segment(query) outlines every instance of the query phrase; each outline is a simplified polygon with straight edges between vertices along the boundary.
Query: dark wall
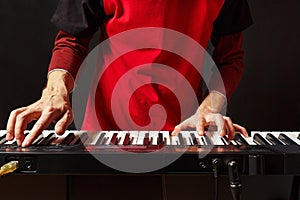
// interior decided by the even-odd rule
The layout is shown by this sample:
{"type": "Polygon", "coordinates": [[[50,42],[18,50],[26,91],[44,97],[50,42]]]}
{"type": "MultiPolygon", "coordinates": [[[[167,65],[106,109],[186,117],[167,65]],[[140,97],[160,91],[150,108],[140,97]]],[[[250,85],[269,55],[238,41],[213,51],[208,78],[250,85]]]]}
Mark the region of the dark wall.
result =
{"type": "MultiPolygon", "coordinates": [[[[235,121],[242,123],[250,130],[300,130],[300,94],[299,85],[300,63],[298,46],[300,45],[300,28],[299,24],[300,14],[300,0],[249,0],[255,23],[244,35],[244,45],[246,53],[246,64],[244,76],[238,89],[231,99],[229,113],[235,121]]],[[[0,4],[0,20],[1,24],[0,39],[0,89],[1,93],[0,104],[0,129],[5,129],[6,123],[9,113],[13,109],[33,102],[38,99],[45,84],[47,69],[56,32],[56,27],[49,22],[58,1],[54,0],[43,1],[39,0],[14,1],[2,0],[0,4]]]]}
{"type": "Polygon", "coordinates": [[[0,104],[0,128],[5,129],[6,125],[6,121],[11,110],[21,106],[27,105],[38,99],[45,84],[48,64],[50,59],[54,38],[57,31],[55,26],[51,24],[50,19],[56,7],[58,1],[52,0],[45,1],[33,0],[19,1],[3,0],[0,3],[0,20],[1,24],[0,37],[0,89],[1,93],[0,104]]]}
{"type": "Polygon", "coordinates": [[[299,24],[300,14],[300,0],[249,0],[255,24],[245,32],[245,36],[244,45],[246,53],[246,65],[244,75],[238,89],[231,100],[229,109],[229,113],[235,120],[240,122],[251,130],[300,130],[300,83],[299,79],[300,69],[299,49],[300,43],[300,28],[299,24]]]}

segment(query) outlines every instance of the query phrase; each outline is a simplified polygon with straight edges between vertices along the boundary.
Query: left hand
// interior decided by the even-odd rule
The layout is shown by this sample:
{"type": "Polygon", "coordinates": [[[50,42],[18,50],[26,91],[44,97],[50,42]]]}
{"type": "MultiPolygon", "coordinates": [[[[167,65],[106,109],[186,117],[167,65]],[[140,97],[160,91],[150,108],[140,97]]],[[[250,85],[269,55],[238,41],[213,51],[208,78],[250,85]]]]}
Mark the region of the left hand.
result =
{"type": "Polygon", "coordinates": [[[211,125],[216,125],[218,129],[220,136],[224,136],[227,134],[229,139],[233,139],[236,131],[241,132],[245,137],[249,137],[248,136],[247,130],[243,127],[237,124],[233,123],[229,117],[221,115],[220,111],[225,103],[226,99],[218,93],[210,93],[202,103],[197,110],[195,114],[178,125],[173,129],[172,135],[177,135],[180,131],[192,128],[196,129],[199,135],[203,136],[205,128],[211,125]]]}

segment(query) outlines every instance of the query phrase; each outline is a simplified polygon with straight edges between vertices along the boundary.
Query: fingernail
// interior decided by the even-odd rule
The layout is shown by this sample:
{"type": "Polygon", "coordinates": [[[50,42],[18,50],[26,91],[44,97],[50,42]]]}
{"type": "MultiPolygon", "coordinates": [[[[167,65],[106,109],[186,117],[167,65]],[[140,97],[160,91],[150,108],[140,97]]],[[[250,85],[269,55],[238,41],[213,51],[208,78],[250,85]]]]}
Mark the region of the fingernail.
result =
{"type": "Polygon", "coordinates": [[[201,137],[202,136],[204,135],[204,132],[201,130],[199,130],[198,133],[201,137]]]}
{"type": "Polygon", "coordinates": [[[6,140],[10,141],[11,139],[12,141],[13,137],[11,134],[7,134],[6,136],[6,140]]]}
{"type": "Polygon", "coordinates": [[[226,135],[226,131],[225,130],[221,130],[219,134],[221,136],[225,136],[226,135]]]}
{"type": "Polygon", "coordinates": [[[21,146],[22,142],[21,140],[17,140],[17,145],[20,146],[21,146]]]}
{"type": "Polygon", "coordinates": [[[22,146],[23,147],[27,147],[28,145],[28,141],[23,141],[22,146]]]}

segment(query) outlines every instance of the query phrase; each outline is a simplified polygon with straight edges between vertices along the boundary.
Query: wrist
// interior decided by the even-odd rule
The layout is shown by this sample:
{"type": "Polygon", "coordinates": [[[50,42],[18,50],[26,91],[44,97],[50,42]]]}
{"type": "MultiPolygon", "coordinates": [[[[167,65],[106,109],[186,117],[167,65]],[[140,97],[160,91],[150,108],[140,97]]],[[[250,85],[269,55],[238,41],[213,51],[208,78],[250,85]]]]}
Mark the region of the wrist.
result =
{"type": "Polygon", "coordinates": [[[204,110],[208,112],[217,113],[221,112],[224,107],[227,103],[227,101],[226,97],[218,92],[216,92],[212,91],[203,101],[200,106],[199,109],[204,110]]]}
{"type": "Polygon", "coordinates": [[[73,78],[68,72],[60,70],[55,70],[48,73],[48,79],[47,84],[45,89],[50,92],[52,91],[53,92],[65,93],[68,95],[72,90],[74,86],[74,80],[73,78]]]}

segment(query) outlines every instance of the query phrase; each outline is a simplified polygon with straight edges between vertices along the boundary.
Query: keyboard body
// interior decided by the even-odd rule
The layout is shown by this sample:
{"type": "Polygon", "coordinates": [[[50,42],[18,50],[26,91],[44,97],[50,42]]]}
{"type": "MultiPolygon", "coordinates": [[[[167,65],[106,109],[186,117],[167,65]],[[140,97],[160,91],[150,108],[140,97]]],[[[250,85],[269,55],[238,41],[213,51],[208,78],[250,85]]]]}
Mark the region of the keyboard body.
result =
{"type": "Polygon", "coordinates": [[[240,135],[231,141],[226,138],[220,138],[216,132],[207,132],[205,136],[198,136],[195,131],[184,131],[178,136],[174,137],[170,137],[168,131],[105,131],[101,132],[67,131],[63,136],[58,136],[52,131],[44,131],[35,141],[30,147],[24,148],[18,147],[14,141],[6,141],[5,138],[6,133],[4,129],[0,133],[0,165],[12,160],[18,160],[20,163],[20,168],[16,173],[45,174],[108,174],[127,173],[115,169],[97,160],[97,156],[118,159],[122,159],[129,153],[133,155],[145,155],[152,152],[160,160],[167,160],[171,157],[178,155],[178,159],[166,166],[148,173],[163,174],[190,173],[194,174],[201,173],[212,173],[212,159],[219,158],[225,163],[221,169],[221,173],[227,173],[226,162],[233,160],[238,162],[240,173],[247,175],[300,175],[300,147],[299,132],[265,132],[255,131],[251,132],[251,137],[246,138],[240,135]],[[281,136],[284,134],[287,138],[281,136]]]}

